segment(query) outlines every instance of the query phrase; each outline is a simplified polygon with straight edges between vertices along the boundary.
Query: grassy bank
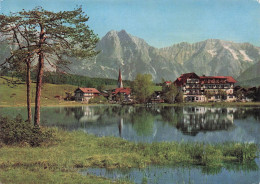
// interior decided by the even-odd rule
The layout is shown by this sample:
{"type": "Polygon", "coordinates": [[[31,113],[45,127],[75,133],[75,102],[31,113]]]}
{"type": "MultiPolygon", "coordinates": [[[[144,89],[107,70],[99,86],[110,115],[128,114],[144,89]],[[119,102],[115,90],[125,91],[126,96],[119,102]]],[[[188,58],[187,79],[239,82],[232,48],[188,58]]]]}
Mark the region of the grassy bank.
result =
{"type": "MultiPolygon", "coordinates": [[[[177,143],[173,142],[155,143],[151,144],[141,143],[138,144],[118,138],[110,137],[102,137],[100,138],[77,131],[73,132],[68,132],[55,129],[55,135],[58,140],[35,148],[30,147],[26,144],[11,146],[1,145],[0,152],[0,182],[5,183],[110,183],[111,181],[106,179],[93,176],[83,176],[77,173],[78,169],[88,167],[95,167],[112,169],[115,168],[143,168],[149,165],[186,165],[199,165],[210,168],[217,168],[225,167],[225,163],[233,162],[244,163],[252,161],[258,154],[258,147],[254,144],[230,143],[213,145],[200,143],[177,143]]],[[[118,183],[124,183],[124,181],[118,181],[118,183]]]]}
{"type": "MultiPolygon", "coordinates": [[[[13,79],[17,82],[11,82],[13,78],[9,77],[0,77],[0,106],[25,106],[26,104],[26,87],[25,83],[17,79],[13,79]]],[[[42,93],[42,97],[41,99],[42,105],[58,105],[59,103],[67,105],[67,104],[71,104],[73,102],[67,102],[61,101],[58,99],[54,97],[56,96],[60,96],[64,98],[66,97],[66,93],[64,92],[73,92],[77,87],[78,86],[68,85],[66,84],[62,85],[58,85],[45,83],[44,85],[43,83],[42,93]]],[[[32,105],[34,104],[35,92],[35,83],[31,83],[31,99],[32,105]]]]}

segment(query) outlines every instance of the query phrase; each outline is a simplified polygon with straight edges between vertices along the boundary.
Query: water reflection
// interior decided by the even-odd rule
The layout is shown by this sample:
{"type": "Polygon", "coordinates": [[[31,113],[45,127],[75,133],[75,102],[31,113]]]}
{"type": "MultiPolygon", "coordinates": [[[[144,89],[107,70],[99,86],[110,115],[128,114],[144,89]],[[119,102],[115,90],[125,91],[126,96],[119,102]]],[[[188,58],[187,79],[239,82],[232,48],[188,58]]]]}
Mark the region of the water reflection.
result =
{"type": "MultiPolygon", "coordinates": [[[[82,130],[86,132],[100,136],[117,136],[129,140],[139,142],[179,141],[223,142],[228,141],[253,142],[259,143],[260,119],[260,112],[259,108],[226,108],[204,107],[155,107],[151,108],[127,106],[118,106],[93,106],[71,107],[54,107],[42,108],[41,113],[42,124],[50,126],[56,126],[71,130],[82,130]]],[[[0,108],[0,114],[8,114],[14,116],[19,113],[26,117],[26,108],[0,108]]]]}
{"type": "Polygon", "coordinates": [[[254,162],[246,164],[230,164],[226,165],[222,168],[209,168],[198,166],[185,166],[187,167],[179,166],[171,166],[161,167],[151,166],[147,168],[143,169],[130,169],[118,170],[120,169],[109,170],[102,168],[89,168],[80,172],[84,175],[88,175],[87,174],[99,176],[106,177],[116,180],[129,180],[135,183],[161,184],[170,183],[176,183],[211,184],[216,184],[223,183],[227,184],[242,183],[258,183],[260,179],[258,168],[257,164],[254,162]]]}
{"type": "MultiPolygon", "coordinates": [[[[66,115],[74,116],[79,123],[88,124],[83,127],[86,128],[90,123],[93,127],[94,122],[96,126],[101,125],[105,127],[118,122],[118,128],[119,136],[121,137],[123,132],[123,128],[124,120],[126,124],[131,124],[132,128],[138,136],[155,136],[157,129],[155,123],[160,123],[164,124],[166,123],[176,128],[181,131],[185,135],[189,135],[196,136],[200,132],[214,131],[221,130],[231,130],[234,125],[234,112],[236,112],[236,108],[225,108],[227,109],[220,108],[198,107],[186,107],[182,108],[178,107],[163,107],[154,109],[149,109],[141,107],[135,107],[137,108],[123,106],[123,107],[118,106],[106,107],[97,107],[83,106],[85,107],[65,108],[66,115]]],[[[55,113],[62,113],[61,111],[57,112],[55,113]]]]}
{"type": "Polygon", "coordinates": [[[214,131],[223,130],[229,130],[233,128],[234,117],[233,113],[237,110],[234,108],[225,108],[227,109],[220,108],[198,107],[184,107],[181,115],[179,115],[178,121],[176,127],[176,128],[181,130],[184,134],[189,135],[195,136],[200,132],[214,131]]]}
{"type": "Polygon", "coordinates": [[[122,133],[123,123],[123,118],[120,118],[120,120],[118,124],[119,136],[122,137],[122,133]]]}

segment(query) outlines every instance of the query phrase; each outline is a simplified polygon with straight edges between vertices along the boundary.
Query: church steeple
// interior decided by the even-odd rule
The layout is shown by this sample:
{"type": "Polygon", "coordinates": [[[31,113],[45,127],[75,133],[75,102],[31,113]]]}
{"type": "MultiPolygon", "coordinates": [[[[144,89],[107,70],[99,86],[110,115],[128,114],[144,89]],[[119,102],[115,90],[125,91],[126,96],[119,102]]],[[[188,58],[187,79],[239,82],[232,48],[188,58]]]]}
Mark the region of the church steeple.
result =
{"type": "Polygon", "coordinates": [[[118,88],[123,88],[123,84],[122,80],[121,71],[119,67],[119,71],[118,82],[118,88]]]}

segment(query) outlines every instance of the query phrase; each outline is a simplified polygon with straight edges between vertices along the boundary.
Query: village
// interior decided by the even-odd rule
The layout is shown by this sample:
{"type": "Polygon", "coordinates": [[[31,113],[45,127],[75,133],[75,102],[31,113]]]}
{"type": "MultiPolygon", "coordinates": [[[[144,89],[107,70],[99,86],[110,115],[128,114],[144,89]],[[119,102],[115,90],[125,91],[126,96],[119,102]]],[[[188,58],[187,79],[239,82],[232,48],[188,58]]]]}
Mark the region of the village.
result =
{"type": "MultiPolygon", "coordinates": [[[[198,76],[195,72],[183,74],[174,81],[165,81],[156,85],[160,85],[162,90],[155,90],[149,97],[145,103],[162,103],[167,102],[165,95],[170,86],[174,86],[177,90],[178,95],[181,95],[180,100],[173,99],[172,103],[177,102],[250,102],[254,101],[253,95],[257,93],[257,87],[246,88],[234,85],[238,82],[231,76],[198,76]]],[[[74,96],[73,100],[84,103],[98,103],[98,101],[92,99],[98,99],[98,97],[103,97],[110,103],[133,104],[137,103],[135,99],[135,95],[130,87],[124,87],[121,72],[119,68],[119,73],[117,83],[117,88],[109,90],[104,90],[100,91],[95,88],[81,87],[77,88],[74,92],[74,96]]],[[[176,98],[176,94],[172,94],[173,98],[176,98]]]]}

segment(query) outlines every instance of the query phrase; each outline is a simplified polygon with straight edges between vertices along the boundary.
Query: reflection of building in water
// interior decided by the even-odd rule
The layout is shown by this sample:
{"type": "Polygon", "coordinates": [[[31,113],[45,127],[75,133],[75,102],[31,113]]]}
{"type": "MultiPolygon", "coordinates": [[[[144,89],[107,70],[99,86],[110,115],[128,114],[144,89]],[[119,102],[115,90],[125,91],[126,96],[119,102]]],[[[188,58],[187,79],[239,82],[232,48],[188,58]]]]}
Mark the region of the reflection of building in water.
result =
{"type": "Polygon", "coordinates": [[[195,136],[197,133],[202,132],[221,130],[227,130],[233,127],[234,117],[233,112],[235,112],[235,109],[233,108],[224,109],[220,108],[198,107],[187,107],[183,108],[183,115],[179,120],[176,127],[181,130],[184,134],[191,135],[195,136]]]}
{"type": "Polygon", "coordinates": [[[118,124],[119,134],[120,138],[122,136],[123,122],[123,118],[121,116],[119,123],[118,124]]]}
{"type": "Polygon", "coordinates": [[[80,116],[79,122],[93,122],[97,121],[97,120],[100,116],[101,115],[96,115],[94,109],[95,108],[91,108],[88,106],[83,106],[81,107],[82,113],[83,111],[81,118],[80,116]]]}

